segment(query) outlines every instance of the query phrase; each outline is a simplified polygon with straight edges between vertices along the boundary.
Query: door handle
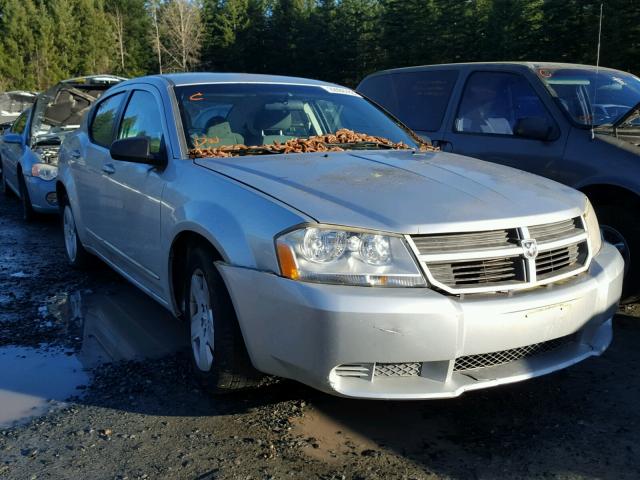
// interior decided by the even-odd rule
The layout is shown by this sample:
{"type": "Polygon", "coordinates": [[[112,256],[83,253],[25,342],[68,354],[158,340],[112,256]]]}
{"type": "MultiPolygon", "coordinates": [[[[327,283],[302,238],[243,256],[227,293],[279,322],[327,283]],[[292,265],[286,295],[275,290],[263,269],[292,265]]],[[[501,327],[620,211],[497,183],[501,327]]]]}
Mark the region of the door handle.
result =
{"type": "Polygon", "coordinates": [[[116,171],[115,166],[114,168],[113,164],[106,164],[102,166],[102,171],[110,175],[115,173],[116,171]]]}
{"type": "Polygon", "coordinates": [[[73,150],[68,154],[74,159],[79,159],[81,156],[81,154],[79,150],[73,150]]]}

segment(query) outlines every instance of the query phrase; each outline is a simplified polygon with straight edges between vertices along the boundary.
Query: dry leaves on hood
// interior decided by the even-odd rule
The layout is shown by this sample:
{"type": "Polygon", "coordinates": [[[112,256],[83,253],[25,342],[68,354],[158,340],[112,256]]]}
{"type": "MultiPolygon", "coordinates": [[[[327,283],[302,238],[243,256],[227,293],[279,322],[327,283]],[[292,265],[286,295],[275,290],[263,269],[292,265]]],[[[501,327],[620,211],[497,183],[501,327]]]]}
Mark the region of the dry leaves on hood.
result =
{"type": "MultiPolygon", "coordinates": [[[[272,145],[249,146],[239,144],[235,145],[212,147],[205,146],[217,143],[220,139],[203,137],[193,140],[196,147],[189,151],[190,158],[224,157],[229,157],[265,153],[279,154],[321,152],[337,152],[346,150],[341,145],[352,143],[368,143],[393,149],[411,149],[404,143],[395,143],[385,138],[359,133],[346,129],[340,129],[334,134],[330,134],[310,137],[305,139],[301,138],[292,139],[282,143],[275,141],[272,145]]],[[[422,143],[420,147],[420,151],[439,151],[437,147],[422,143]]]]}

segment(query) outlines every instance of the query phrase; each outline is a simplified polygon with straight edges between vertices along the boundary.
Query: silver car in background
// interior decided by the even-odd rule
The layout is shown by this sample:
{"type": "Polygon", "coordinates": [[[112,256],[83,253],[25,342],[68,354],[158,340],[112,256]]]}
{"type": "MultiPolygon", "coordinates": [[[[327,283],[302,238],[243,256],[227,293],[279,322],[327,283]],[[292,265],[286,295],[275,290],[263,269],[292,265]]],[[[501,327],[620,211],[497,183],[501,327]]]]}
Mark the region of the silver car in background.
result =
{"type": "Polygon", "coordinates": [[[596,217],[585,195],[558,183],[517,170],[429,148],[401,124],[351,90],[333,84],[297,78],[231,74],[176,74],[135,79],[113,87],[93,106],[80,129],[66,137],[61,149],[57,190],[61,206],[67,255],[71,264],[81,268],[95,254],[189,325],[195,372],[216,392],[257,384],[258,372],[294,379],[329,393],[351,397],[387,399],[453,398],[462,392],[522,380],[552,372],[603,352],[612,340],[612,321],[622,289],[623,261],[616,249],[602,241],[596,217]]]}

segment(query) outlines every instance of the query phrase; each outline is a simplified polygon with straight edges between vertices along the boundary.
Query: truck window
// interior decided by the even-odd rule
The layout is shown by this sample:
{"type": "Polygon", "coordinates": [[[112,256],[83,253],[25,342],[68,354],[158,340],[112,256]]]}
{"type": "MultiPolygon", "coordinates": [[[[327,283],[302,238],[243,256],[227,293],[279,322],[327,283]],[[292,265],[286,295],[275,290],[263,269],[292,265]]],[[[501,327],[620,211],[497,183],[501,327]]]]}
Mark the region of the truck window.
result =
{"type": "Polygon", "coordinates": [[[458,72],[454,70],[431,70],[427,71],[401,72],[378,75],[364,80],[357,90],[381,105],[411,128],[420,131],[434,132],[439,130],[446,112],[452,90],[457,80],[458,72]]]}
{"type": "Polygon", "coordinates": [[[525,77],[517,74],[498,72],[476,72],[471,75],[466,84],[456,117],[454,127],[455,131],[460,132],[505,135],[513,135],[516,124],[520,119],[532,117],[541,117],[546,119],[550,126],[554,123],[541,101],[525,77]]]}

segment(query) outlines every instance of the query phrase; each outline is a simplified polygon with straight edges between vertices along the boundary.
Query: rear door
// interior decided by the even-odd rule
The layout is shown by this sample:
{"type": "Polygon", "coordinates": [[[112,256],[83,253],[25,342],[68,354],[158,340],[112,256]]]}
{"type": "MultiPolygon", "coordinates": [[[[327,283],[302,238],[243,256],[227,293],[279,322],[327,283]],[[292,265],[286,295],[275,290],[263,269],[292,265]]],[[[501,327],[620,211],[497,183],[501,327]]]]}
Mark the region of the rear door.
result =
{"type": "Polygon", "coordinates": [[[552,116],[553,106],[542,86],[531,82],[523,72],[509,71],[503,68],[494,70],[470,70],[464,73],[463,85],[453,100],[443,140],[449,151],[521,169],[554,178],[558,163],[562,160],[568,133],[552,116]],[[531,139],[516,135],[518,124],[524,119],[533,117],[546,121],[552,130],[549,140],[531,139]]]}
{"type": "MultiPolygon", "coordinates": [[[[159,261],[161,244],[161,229],[160,221],[162,192],[165,184],[162,169],[150,165],[117,160],[106,154],[103,166],[103,193],[100,198],[101,218],[107,219],[102,235],[109,252],[109,257],[137,280],[156,293],[160,291],[159,286],[161,265],[159,261]]],[[[160,96],[154,88],[141,86],[134,89],[128,98],[116,132],[116,139],[144,136],[150,140],[150,153],[159,155],[165,153],[166,122],[160,96]]]]}
{"type": "Polygon", "coordinates": [[[74,158],[72,166],[76,182],[79,207],[81,211],[82,223],[91,238],[91,243],[104,254],[102,241],[109,228],[109,219],[105,217],[101,209],[101,197],[105,191],[104,183],[105,173],[102,166],[110,161],[109,148],[114,139],[118,119],[125,101],[127,93],[123,91],[105,97],[97,104],[89,121],[88,133],[89,139],[83,152],[79,151],[71,151],[70,155],[74,158]]]}

